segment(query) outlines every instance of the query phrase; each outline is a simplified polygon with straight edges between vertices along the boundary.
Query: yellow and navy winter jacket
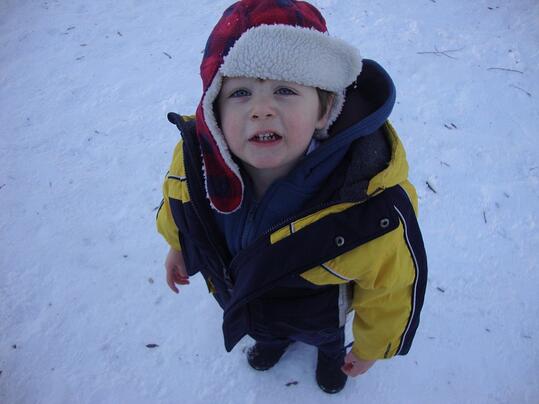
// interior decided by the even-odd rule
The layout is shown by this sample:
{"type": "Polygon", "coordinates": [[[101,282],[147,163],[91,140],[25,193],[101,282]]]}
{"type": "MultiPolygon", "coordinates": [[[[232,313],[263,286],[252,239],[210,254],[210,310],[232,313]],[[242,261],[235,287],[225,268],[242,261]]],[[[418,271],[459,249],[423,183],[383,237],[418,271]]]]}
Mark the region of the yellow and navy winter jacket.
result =
{"type": "Polygon", "coordinates": [[[169,113],[169,119],[182,131],[182,140],[175,149],[172,163],[164,183],[164,198],[157,216],[158,230],[173,248],[182,252],[189,275],[201,272],[215,298],[224,310],[223,331],[226,349],[230,351],[241,338],[248,334],[254,337],[269,331],[272,335],[286,337],[298,332],[321,332],[342,326],[350,309],[354,312],[353,328],[354,342],[352,351],[364,360],[385,358],[407,354],[417,329],[425,291],[427,272],[426,255],[417,220],[417,196],[414,188],[407,179],[408,167],[403,147],[395,131],[386,120],[380,127],[380,117],[388,116],[394,101],[394,86],[384,70],[374,62],[365,60],[363,71],[356,83],[347,89],[346,102],[341,115],[332,128],[330,141],[320,147],[322,153],[345,146],[344,155],[323,183],[319,192],[295,214],[268,229],[245,248],[232,256],[206,197],[200,149],[192,120],[169,113]],[[366,167],[365,160],[379,160],[366,167]]]}

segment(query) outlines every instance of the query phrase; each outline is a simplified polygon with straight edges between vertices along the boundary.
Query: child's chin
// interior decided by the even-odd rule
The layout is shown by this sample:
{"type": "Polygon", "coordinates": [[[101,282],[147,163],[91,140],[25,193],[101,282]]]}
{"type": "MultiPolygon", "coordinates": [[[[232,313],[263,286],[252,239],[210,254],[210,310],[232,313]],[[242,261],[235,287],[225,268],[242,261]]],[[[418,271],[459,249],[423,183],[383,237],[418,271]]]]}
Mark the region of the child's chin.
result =
{"type": "Polygon", "coordinates": [[[255,168],[260,170],[277,169],[281,168],[283,166],[283,162],[282,160],[269,157],[270,158],[260,159],[254,159],[254,160],[250,162],[250,165],[255,168]]]}
{"type": "Polygon", "coordinates": [[[262,161],[264,162],[256,162],[253,164],[251,164],[254,168],[262,170],[273,169],[277,169],[281,166],[279,165],[281,164],[274,162],[262,161]]]}

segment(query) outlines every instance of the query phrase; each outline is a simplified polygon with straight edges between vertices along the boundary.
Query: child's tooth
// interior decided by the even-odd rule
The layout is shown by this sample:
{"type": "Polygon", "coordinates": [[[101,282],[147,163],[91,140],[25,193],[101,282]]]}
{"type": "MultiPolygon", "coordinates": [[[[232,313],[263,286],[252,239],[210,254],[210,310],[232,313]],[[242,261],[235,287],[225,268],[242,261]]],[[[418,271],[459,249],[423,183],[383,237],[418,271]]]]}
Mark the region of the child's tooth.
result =
{"type": "Polygon", "coordinates": [[[267,132],[265,133],[261,133],[257,135],[257,138],[261,141],[267,141],[275,139],[276,135],[272,132],[267,132]]]}

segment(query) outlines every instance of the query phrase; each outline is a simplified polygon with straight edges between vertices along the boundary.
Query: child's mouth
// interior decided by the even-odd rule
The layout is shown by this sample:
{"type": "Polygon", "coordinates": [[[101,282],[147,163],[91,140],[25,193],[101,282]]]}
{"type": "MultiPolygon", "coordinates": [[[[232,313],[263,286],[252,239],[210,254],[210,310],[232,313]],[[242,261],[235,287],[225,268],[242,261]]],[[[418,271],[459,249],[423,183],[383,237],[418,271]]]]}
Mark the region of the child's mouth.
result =
{"type": "Polygon", "coordinates": [[[255,135],[249,139],[250,142],[263,143],[270,143],[275,142],[281,139],[283,137],[273,132],[265,132],[263,133],[259,133],[255,135]]]}

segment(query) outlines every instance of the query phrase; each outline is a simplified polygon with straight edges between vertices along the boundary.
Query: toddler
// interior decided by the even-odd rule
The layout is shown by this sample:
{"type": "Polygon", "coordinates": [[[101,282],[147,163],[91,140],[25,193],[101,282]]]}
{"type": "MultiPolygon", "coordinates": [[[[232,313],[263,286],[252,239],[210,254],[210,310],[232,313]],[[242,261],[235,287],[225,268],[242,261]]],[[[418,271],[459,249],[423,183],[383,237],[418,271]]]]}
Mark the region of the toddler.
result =
{"type": "Polygon", "coordinates": [[[387,72],[373,60],[362,59],[355,47],[328,35],[324,18],[316,8],[304,1],[282,0],[241,0],[227,8],[208,39],[201,66],[203,93],[194,118],[170,113],[169,118],[183,134],[164,182],[164,198],[157,215],[158,230],[171,246],[165,263],[168,286],[178,294],[178,285],[188,285],[190,276],[200,272],[223,311],[224,345],[229,352],[247,334],[256,341],[246,354],[249,365],[258,371],[274,367],[291,343],[298,341],[318,347],[316,381],[324,392],[335,393],[343,389],[348,377],[364,373],[378,360],[408,353],[419,322],[427,278],[426,256],[417,220],[417,194],[407,178],[408,168],[403,145],[387,120],[395,101],[395,88],[387,72]],[[353,346],[346,353],[344,327],[348,312],[353,312],[353,346]]]}

